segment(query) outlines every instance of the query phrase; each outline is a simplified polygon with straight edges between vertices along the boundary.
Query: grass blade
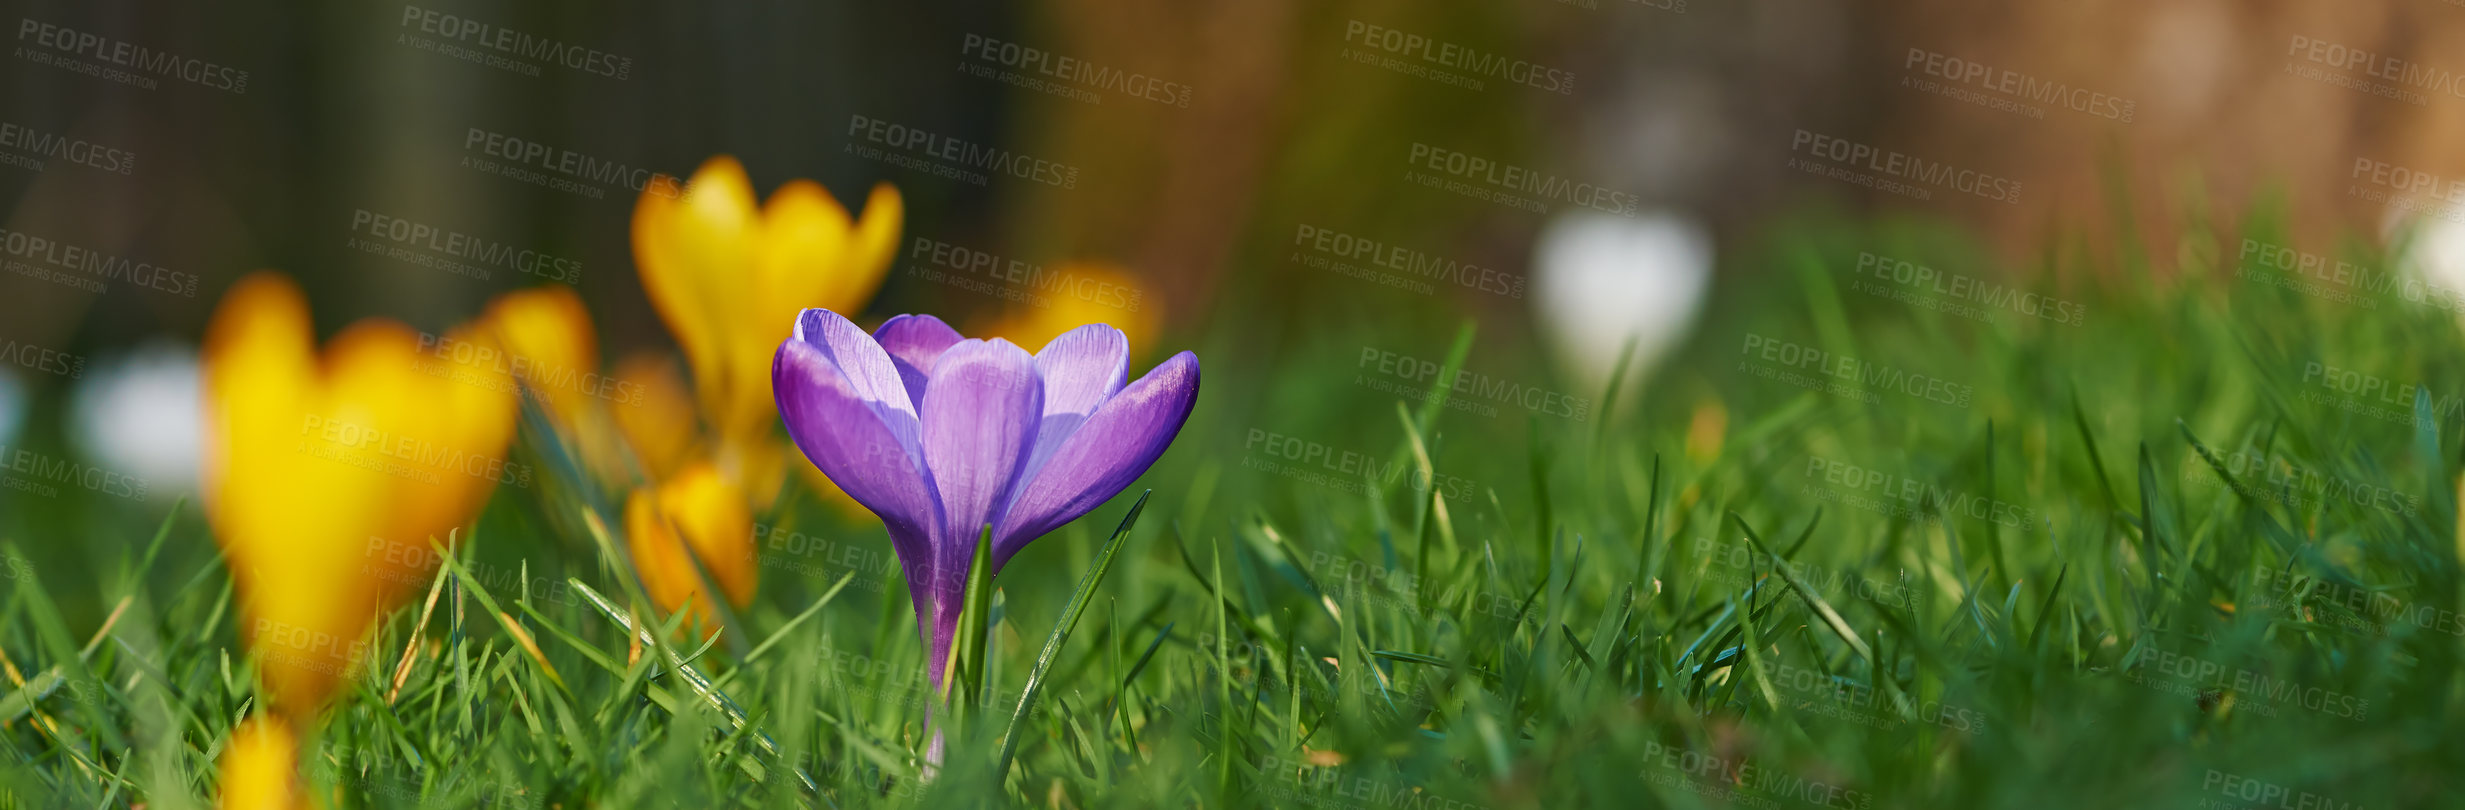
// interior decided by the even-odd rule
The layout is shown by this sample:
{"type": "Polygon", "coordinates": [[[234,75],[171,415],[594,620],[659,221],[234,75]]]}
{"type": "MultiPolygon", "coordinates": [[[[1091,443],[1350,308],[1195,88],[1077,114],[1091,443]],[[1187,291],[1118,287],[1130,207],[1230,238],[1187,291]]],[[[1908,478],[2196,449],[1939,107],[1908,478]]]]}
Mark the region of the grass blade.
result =
{"type": "Polygon", "coordinates": [[[994,772],[994,785],[1001,784],[1015,755],[1025,722],[1044,686],[1047,672],[1083,614],[1152,493],[1149,489],[1141,494],[1079,582],[1039,655],[1022,690],[1021,698],[1011,718],[994,772]]]}

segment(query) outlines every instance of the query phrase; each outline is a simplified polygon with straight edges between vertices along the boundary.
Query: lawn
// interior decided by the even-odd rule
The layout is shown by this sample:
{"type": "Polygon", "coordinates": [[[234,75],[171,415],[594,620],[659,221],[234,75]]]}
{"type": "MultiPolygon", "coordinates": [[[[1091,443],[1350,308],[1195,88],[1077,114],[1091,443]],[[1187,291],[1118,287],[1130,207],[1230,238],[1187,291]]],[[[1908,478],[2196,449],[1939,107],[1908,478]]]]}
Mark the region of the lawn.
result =
{"type": "MultiPolygon", "coordinates": [[[[529,411],[516,458],[538,475],[496,491],[481,520],[407,606],[383,616],[303,755],[311,783],[346,807],[904,806],[1481,808],[1590,806],[2375,808],[2450,803],[2442,778],[2463,765],[2456,464],[2465,445],[2457,299],[2382,271],[2386,258],[2362,246],[2323,257],[2373,269],[2353,278],[2287,268],[2277,217],[2211,222],[2192,213],[2179,233],[2056,239],[2024,262],[1995,257],[1938,223],[1809,215],[1772,226],[1732,256],[1688,343],[1658,367],[1592,391],[1551,371],[1519,314],[1490,305],[1393,307],[1366,281],[1320,297],[1241,288],[1158,348],[1195,350],[1207,370],[1197,409],[1172,450],[1123,495],[1018,555],[994,583],[980,692],[955,699],[944,763],[924,772],[929,688],[904,580],[881,527],[798,488],[756,522],[761,594],[711,642],[670,630],[611,552],[623,522],[529,411]]],[[[233,585],[195,503],[133,515],[99,492],[14,495],[0,620],[0,807],[211,806],[226,737],[259,696],[236,631],[233,585]]]]}

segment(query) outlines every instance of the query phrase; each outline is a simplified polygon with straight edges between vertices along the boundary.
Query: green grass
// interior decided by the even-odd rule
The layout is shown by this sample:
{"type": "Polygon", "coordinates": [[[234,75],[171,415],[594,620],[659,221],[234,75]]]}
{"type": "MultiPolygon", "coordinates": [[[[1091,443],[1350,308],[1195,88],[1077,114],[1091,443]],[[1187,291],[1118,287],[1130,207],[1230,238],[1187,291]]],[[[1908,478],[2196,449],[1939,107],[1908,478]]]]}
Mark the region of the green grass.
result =
{"type": "MultiPolygon", "coordinates": [[[[2389,292],[2345,304],[2236,275],[2242,238],[2282,242],[2270,220],[2211,225],[2193,213],[2169,243],[2062,241],[2029,266],[2003,269],[1933,226],[1805,220],[1759,236],[1681,357],[1610,392],[1568,390],[1494,311],[1430,313],[1353,289],[1253,305],[1234,294],[1196,344],[1209,374],[1198,411],[1167,459],[1122,498],[1029,548],[996,581],[977,694],[958,716],[938,777],[918,779],[927,692],[909,602],[878,526],[846,522],[800,494],[768,517],[761,595],[716,643],[680,645],[655,622],[583,511],[610,507],[554,484],[500,490],[436,597],[385,618],[364,667],[306,749],[314,777],[356,807],[1256,806],[1389,807],[2395,807],[2451,803],[2441,782],[2464,763],[2455,464],[2465,443],[2457,315],[2389,292]],[[1987,305],[1984,321],[1898,301],[1860,280],[1861,251],[2016,284],[2083,307],[2076,326],[1987,305]],[[1365,385],[1364,346],[1414,354],[1589,401],[1592,419],[1540,415],[1494,399],[1400,402],[1365,385]],[[1782,341],[1941,384],[1810,389],[1768,376],[1746,341],[1782,341]],[[2331,366],[2390,382],[2367,394],[2321,383],[2331,366]],[[422,651],[390,701],[392,675],[413,635],[422,651]]],[[[0,647],[29,684],[0,696],[0,807],[200,806],[212,801],[215,755],[254,697],[226,577],[193,505],[172,510],[156,534],[71,503],[28,501],[16,522],[0,647]]],[[[560,467],[534,436],[521,452],[545,471],[560,467]]]]}

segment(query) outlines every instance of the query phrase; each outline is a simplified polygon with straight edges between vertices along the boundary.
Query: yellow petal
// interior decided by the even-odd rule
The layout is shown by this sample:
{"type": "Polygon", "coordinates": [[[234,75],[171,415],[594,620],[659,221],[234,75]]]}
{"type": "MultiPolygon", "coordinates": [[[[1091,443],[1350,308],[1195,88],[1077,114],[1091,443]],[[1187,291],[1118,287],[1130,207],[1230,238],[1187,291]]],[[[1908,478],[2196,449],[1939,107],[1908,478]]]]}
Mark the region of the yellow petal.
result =
{"type": "Polygon", "coordinates": [[[234,730],[221,755],[219,765],[221,789],[220,807],[224,810],[300,810],[310,806],[298,770],[299,754],[297,737],[283,720],[269,714],[259,714],[234,730]]]}
{"type": "Polygon", "coordinates": [[[750,181],[739,162],[723,154],[710,159],[697,171],[683,195],[672,197],[662,189],[647,190],[637,204],[633,225],[635,254],[645,291],[688,357],[706,408],[723,401],[737,384],[724,364],[730,343],[727,337],[735,319],[746,317],[743,306],[754,297],[748,279],[759,225],[750,181]]]}
{"type": "Polygon", "coordinates": [[[363,631],[372,617],[398,595],[427,581],[436,562],[427,542],[470,520],[498,480],[515,472],[501,457],[514,425],[514,393],[495,342],[469,327],[427,340],[398,323],[370,319],[346,328],[316,361],[306,304],[295,287],[277,275],[260,274],[235,285],[217,309],[205,350],[207,510],[238,583],[246,622],[242,628],[277,710],[310,715],[364,657],[363,631]]]}
{"type": "Polygon", "coordinates": [[[844,208],[818,182],[794,179],[777,190],[765,204],[756,268],[763,291],[786,299],[754,302],[772,312],[784,311],[791,315],[803,306],[828,306],[845,303],[827,297],[844,274],[836,272],[850,243],[852,223],[844,208]]]}
{"type": "Polygon", "coordinates": [[[1163,320],[1159,304],[1127,269],[1107,262],[1079,261],[1056,264],[1024,282],[1034,295],[970,333],[1002,337],[1031,351],[1070,330],[1089,323],[1107,323],[1123,331],[1134,356],[1141,355],[1157,336],[1163,320]]]}
{"type": "Polygon", "coordinates": [[[294,415],[313,392],[314,377],[313,338],[306,305],[296,289],[279,276],[260,274],[243,279],[226,294],[208,331],[203,352],[203,381],[208,395],[202,478],[208,516],[231,533],[258,539],[284,524],[278,499],[247,497],[283,483],[283,474],[298,461],[290,446],[300,428],[294,415]]]}
{"type": "Polygon", "coordinates": [[[832,275],[837,281],[817,305],[845,313],[857,311],[873,298],[895,256],[903,225],[903,200],[895,188],[887,183],[878,183],[871,190],[860,220],[852,233],[844,259],[844,271],[832,275]]]}
{"type": "Polygon", "coordinates": [[[791,181],[773,194],[765,207],[753,265],[747,269],[752,289],[731,323],[727,378],[737,386],[727,394],[724,413],[713,415],[723,437],[740,441],[770,434],[775,412],[770,385],[770,364],[779,345],[791,335],[795,317],[805,307],[834,305],[825,296],[838,283],[851,227],[844,209],[819,185],[808,180],[791,181]]]}
{"type": "Polygon", "coordinates": [[[485,317],[495,339],[513,356],[512,371],[568,430],[583,421],[582,413],[600,399],[609,396],[610,384],[599,372],[595,332],[583,301],[567,286],[544,286],[502,294],[491,303],[485,317]]]}
{"type": "Polygon", "coordinates": [[[716,448],[715,460],[722,474],[747,496],[754,509],[767,510],[774,503],[786,480],[788,455],[792,455],[784,442],[765,431],[756,434],[722,438],[716,448]]]}
{"type": "MultiPolygon", "coordinates": [[[[470,347],[470,351],[420,353],[416,339],[410,346],[414,354],[407,366],[411,398],[389,402],[385,417],[399,443],[387,451],[388,456],[418,473],[398,476],[391,524],[406,539],[425,548],[430,537],[443,544],[453,528],[473,520],[498,484],[529,486],[530,470],[505,455],[518,421],[518,397],[507,354],[486,330],[477,325],[464,325],[448,332],[438,346],[470,347]]],[[[421,575],[412,585],[424,585],[432,564],[421,575]]]]}
{"type": "Polygon", "coordinates": [[[748,604],[758,583],[751,515],[742,492],[710,464],[695,464],[660,485],[636,489],[627,505],[628,546],[647,593],[665,610],[676,611],[692,597],[695,615],[706,617],[700,581],[692,562],[697,559],[734,606],[748,604]]]}
{"type": "Polygon", "coordinates": [[[237,582],[246,621],[240,631],[259,655],[269,695],[279,709],[313,712],[353,663],[354,641],[376,604],[376,573],[365,565],[361,542],[377,528],[387,507],[389,488],[383,473],[346,463],[366,437],[354,427],[329,419],[335,397],[318,380],[306,303],[294,285],[277,275],[260,274],[242,280],[225,295],[210,326],[203,358],[207,421],[204,479],[207,511],[237,582]]]}
{"type": "Polygon", "coordinates": [[[704,164],[683,196],[646,192],[636,207],[633,242],[645,289],[681,345],[692,370],[695,396],[723,447],[750,448],[775,436],[777,419],[770,383],[770,362],[801,309],[820,306],[851,315],[859,311],[878,289],[896,246],[904,212],[897,192],[885,183],[874,188],[859,222],[852,222],[845,208],[816,182],[798,179],[783,186],[757,210],[753,190],[741,164],[723,154],[704,164]]]}
{"type": "Polygon", "coordinates": [[[628,396],[619,399],[612,409],[617,425],[640,464],[644,475],[653,480],[663,480],[675,472],[692,452],[697,431],[695,411],[690,391],[671,358],[653,354],[635,354],[618,363],[615,376],[629,384],[628,396]]]}

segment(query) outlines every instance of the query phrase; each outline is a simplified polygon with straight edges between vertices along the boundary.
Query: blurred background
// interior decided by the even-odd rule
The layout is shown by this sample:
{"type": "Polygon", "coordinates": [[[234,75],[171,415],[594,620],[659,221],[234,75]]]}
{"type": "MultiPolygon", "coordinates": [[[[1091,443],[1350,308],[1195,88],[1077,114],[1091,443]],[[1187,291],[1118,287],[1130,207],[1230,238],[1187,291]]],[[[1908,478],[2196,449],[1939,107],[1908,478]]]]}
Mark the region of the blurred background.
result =
{"type": "MultiPolygon", "coordinates": [[[[1139,342],[1138,370],[1183,347],[1231,368],[1270,369],[1295,357],[1442,356],[1456,323],[1480,324],[1471,366],[1550,390],[1594,392],[1627,338],[1650,360],[1675,353],[1691,321],[1741,290],[1790,281],[1753,260],[1780,224],[1841,217],[1941,224],[1927,260],[1981,278],[2085,266],[2046,258],[2071,236],[2127,236],[2167,273],[2186,217],[2232,221],[2253,199],[2281,202],[2299,250],[2397,238],[2410,213],[2442,212],[2465,180],[2465,6],[2431,2],[2088,2],[2009,5],[1926,0],[1846,6],[1809,0],[1534,0],[1480,5],[1272,0],[879,4],[723,3],[181,5],[109,1],[21,4],[0,100],[0,244],[10,273],[0,274],[0,441],[15,466],[73,460],[131,479],[136,497],[80,487],[0,490],[0,529],[40,557],[70,558],[84,535],[149,524],[196,486],[195,345],[221,291],[247,272],[273,267],[301,281],[323,335],[370,315],[443,331],[509,289],[569,283],[588,304],[608,358],[675,351],[638,282],[628,233],[636,199],[661,176],[684,177],[714,154],[741,159],[761,196],[794,178],[815,178],[853,209],[874,182],[895,184],[907,202],[901,249],[862,324],[903,312],[934,312],[969,331],[1032,332],[1036,315],[1117,322],[1139,342]],[[1117,292],[1040,289],[1013,261],[1117,292]]],[[[1280,388],[1262,372],[1210,390],[1208,407],[1305,408],[1328,392],[1280,388]]]]}

